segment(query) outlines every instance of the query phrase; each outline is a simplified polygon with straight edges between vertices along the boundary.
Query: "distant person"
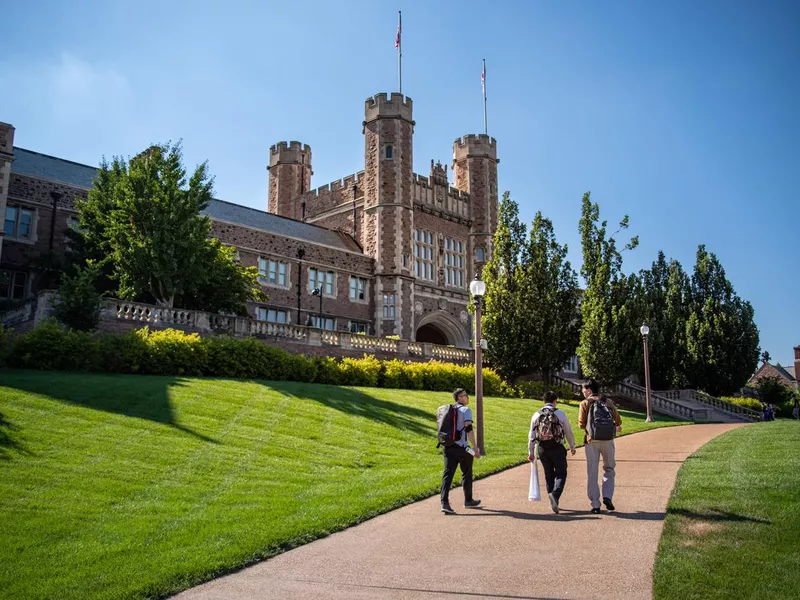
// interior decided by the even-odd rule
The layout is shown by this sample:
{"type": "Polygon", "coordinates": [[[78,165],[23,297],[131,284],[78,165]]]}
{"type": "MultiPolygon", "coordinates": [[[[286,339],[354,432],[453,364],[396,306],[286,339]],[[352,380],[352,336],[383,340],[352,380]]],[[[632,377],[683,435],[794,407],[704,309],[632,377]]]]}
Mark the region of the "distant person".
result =
{"type": "Polygon", "coordinates": [[[599,383],[592,378],[581,387],[584,398],[579,407],[579,427],[585,430],[584,438],[587,469],[587,494],[591,504],[591,514],[600,514],[601,497],[598,482],[599,459],[602,455],[603,463],[602,502],[610,512],[615,510],[613,503],[615,476],[615,452],[614,439],[617,433],[621,431],[621,419],[618,411],[611,400],[599,394],[599,383]]]}
{"type": "Polygon", "coordinates": [[[456,470],[460,466],[462,477],[462,484],[464,495],[464,507],[469,508],[477,507],[481,501],[473,498],[473,477],[472,473],[474,458],[480,458],[480,452],[475,441],[475,435],[473,430],[471,409],[468,407],[469,399],[467,392],[463,388],[458,388],[453,392],[454,406],[457,412],[454,432],[455,440],[451,445],[444,445],[443,449],[444,463],[444,469],[442,477],[440,498],[441,502],[441,512],[448,514],[456,514],[449,503],[449,492],[456,470]]]}
{"type": "Polygon", "coordinates": [[[571,454],[575,455],[575,440],[571,426],[565,412],[557,408],[557,394],[552,391],[546,391],[543,397],[544,405],[541,410],[536,412],[533,416],[529,433],[528,460],[533,462],[538,448],[538,456],[543,468],[549,500],[554,513],[559,514],[559,501],[564,489],[567,477],[567,454],[564,444],[565,437],[568,442],[571,454]]]}

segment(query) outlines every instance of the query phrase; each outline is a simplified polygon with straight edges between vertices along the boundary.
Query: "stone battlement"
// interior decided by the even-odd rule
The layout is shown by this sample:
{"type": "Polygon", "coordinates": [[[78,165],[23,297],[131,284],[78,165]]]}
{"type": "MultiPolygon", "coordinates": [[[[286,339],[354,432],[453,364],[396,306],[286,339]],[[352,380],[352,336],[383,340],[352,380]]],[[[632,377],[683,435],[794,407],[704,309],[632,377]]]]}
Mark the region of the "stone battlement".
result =
{"type": "MultiPolygon", "coordinates": [[[[428,189],[433,189],[433,185],[431,182],[429,177],[420,175],[412,172],[412,178],[414,185],[428,189]]],[[[456,200],[469,201],[470,195],[468,192],[462,191],[457,188],[452,186],[448,186],[448,195],[456,200]]]]}
{"type": "Polygon", "coordinates": [[[367,99],[365,103],[365,120],[368,122],[381,118],[401,118],[408,121],[412,121],[412,99],[399,93],[392,93],[388,95],[385,93],[380,93],[372,97],[367,99]]]}
{"type": "Polygon", "coordinates": [[[362,170],[357,173],[349,175],[319,187],[313,190],[309,190],[304,196],[306,198],[313,198],[339,190],[349,190],[355,183],[356,185],[362,181],[363,181],[365,172],[362,170]]]}
{"type": "Polygon", "coordinates": [[[298,141],[282,141],[270,147],[270,166],[274,166],[281,163],[289,163],[311,165],[311,147],[298,141]]]}
{"type": "Polygon", "coordinates": [[[497,153],[496,140],[485,134],[469,134],[455,140],[453,147],[453,159],[457,160],[470,157],[488,157],[496,159],[497,153]]]}

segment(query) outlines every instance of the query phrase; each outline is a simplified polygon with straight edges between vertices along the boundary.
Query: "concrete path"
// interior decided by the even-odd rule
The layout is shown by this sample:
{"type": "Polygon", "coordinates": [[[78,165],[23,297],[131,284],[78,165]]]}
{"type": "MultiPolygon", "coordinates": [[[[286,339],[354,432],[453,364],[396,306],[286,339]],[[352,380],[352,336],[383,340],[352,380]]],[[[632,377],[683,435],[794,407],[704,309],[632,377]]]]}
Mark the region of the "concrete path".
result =
{"type": "Polygon", "coordinates": [[[617,439],[615,513],[589,514],[584,454],[581,448],[569,461],[568,480],[559,515],[552,514],[543,488],[543,502],[527,501],[530,471],[528,464],[476,482],[475,496],[483,500],[479,509],[464,509],[461,488],[451,491],[451,503],[459,514],[450,517],[440,513],[438,497],[415,503],[178,595],[179,600],[292,599],[466,599],[602,599],[651,598],[652,569],[668,500],[681,463],[704,443],[739,424],[713,424],[659,429],[617,439]]]}

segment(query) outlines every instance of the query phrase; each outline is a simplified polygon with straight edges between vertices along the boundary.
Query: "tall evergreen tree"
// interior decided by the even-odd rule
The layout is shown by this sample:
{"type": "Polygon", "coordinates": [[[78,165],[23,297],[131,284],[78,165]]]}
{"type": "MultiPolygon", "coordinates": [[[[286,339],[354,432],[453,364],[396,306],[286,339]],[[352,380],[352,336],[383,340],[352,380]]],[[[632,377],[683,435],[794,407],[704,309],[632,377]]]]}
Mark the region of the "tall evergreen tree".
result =
{"type": "MultiPolygon", "coordinates": [[[[579,224],[582,242],[583,265],[580,271],[587,286],[581,302],[582,322],[579,351],[583,372],[603,383],[612,383],[620,380],[632,372],[639,342],[637,331],[640,324],[635,309],[636,289],[638,284],[636,275],[626,276],[622,273],[623,258],[616,244],[615,234],[629,227],[627,214],[620,222],[618,231],[609,236],[606,221],[599,222],[599,207],[597,203],[592,203],[588,191],[582,198],[582,214],[579,224]]],[[[636,235],[625,245],[624,249],[633,249],[639,244],[636,235]]]]}
{"type": "Polygon", "coordinates": [[[691,281],[691,309],[686,326],[687,356],[687,375],[690,385],[703,389],[714,395],[728,394],[743,386],[757,366],[760,351],[758,330],[754,322],[754,313],[752,305],[737,296],[720,262],[714,254],[707,252],[704,245],[699,245],[697,253],[696,263],[691,281]]]}
{"type": "MultiPolygon", "coordinates": [[[[657,259],[648,270],[641,270],[640,275],[641,285],[639,307],[641,318],[651,329],[648,338],[650,378],[652,388],[657,390],[683,386],[685,381],[683,366],[685,351],[685,330],[687,315],[688,291],[688,279],[680,263],[675,260],[667,261],[663,252],[659,251],[657,259]]],[[[644,363],[641,348],[636,359],[637,372],[644,381],[644,363]]]]}
{"type": "Polygon", "coordinates": [[[525,229],[519,218],[518,206],[511,198],[509,192],[505,192],[499,204],[497,229],[494,236],[492,255],[480,274],[486,285],[482,323],[483,335],[488,342],[487,359],[505,379],[511,380],[528,371],[528,361],[519,348],[525,339],[527,314],[520,302],[520,293],[524,276],[521,261],[526,239],[525,229]]]}
{"type": "Polygon", "coordinates": [[[578,293],[577,276],[567,259],[568,247],[557,242],[551,221],[537,212],[532,225],[528,244],[523,255],[522,305],[526,308],[526,332],[521,350],[528,359],[530,371],[541,373],[548,382],[552,374],[560,369],[575,354],[579,341],[580,321],[578,311],[578,293]]]}

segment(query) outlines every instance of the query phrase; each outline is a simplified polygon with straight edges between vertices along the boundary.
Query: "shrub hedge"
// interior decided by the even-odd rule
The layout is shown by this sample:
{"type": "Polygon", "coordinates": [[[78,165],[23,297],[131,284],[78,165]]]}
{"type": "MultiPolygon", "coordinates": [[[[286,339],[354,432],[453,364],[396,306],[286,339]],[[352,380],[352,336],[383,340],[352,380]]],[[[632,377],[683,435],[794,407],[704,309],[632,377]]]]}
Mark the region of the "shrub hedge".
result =
{"type": "MultiPolygon", "coordinates": [[[[439,391],[451,391],[459,386],[474,394],[474,368],[470,365],[460,365],[436,361],[418,362],[379,359],[370,355],[358,358],[309,357],[269,346],[256,339],[238,339],[230,337],[205,337],[172,329],[151,331],[147,327],[128,333],[89,333],[67,329],[54,320],[50,320],[29,331],[9,340],[8,332],[0,328],[0,362],[6,348],[6,362],[10,367],[49,370],[89,371],[187,376],[204,376],[252,379],[302,381],[327,384],[439,391]]],[[[541,398],[545,389],[552,389],[565,399],[572,396],[567,386],[546,386],[541,382],[524,382],[517,386],[508,385],[493,369],[483,368],[484,393],[488,396],[527,398],[541,398]]]]}

